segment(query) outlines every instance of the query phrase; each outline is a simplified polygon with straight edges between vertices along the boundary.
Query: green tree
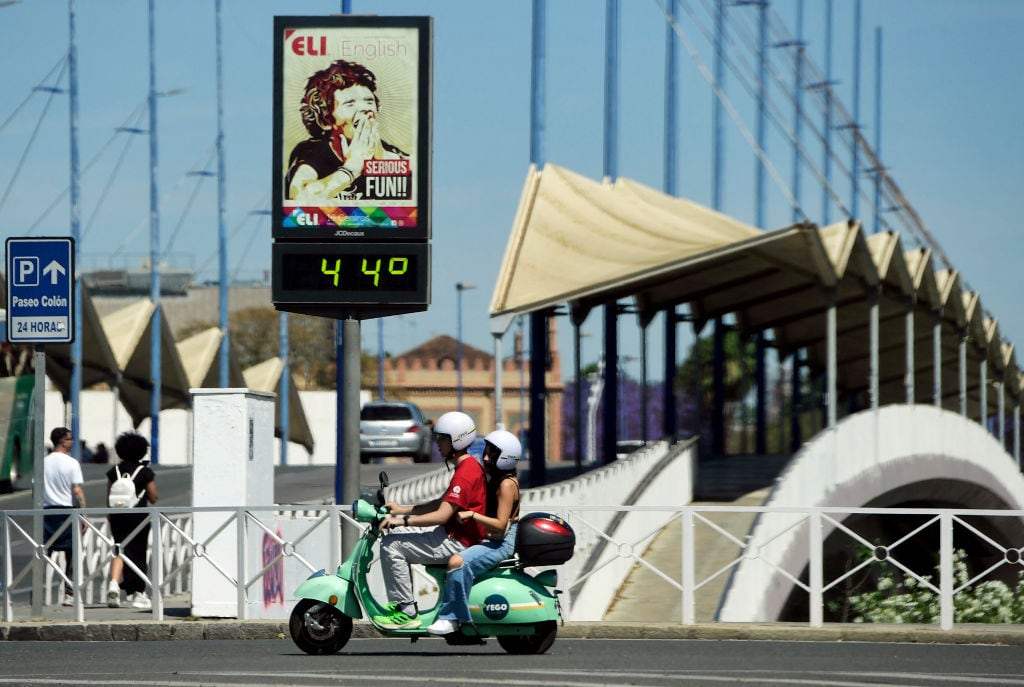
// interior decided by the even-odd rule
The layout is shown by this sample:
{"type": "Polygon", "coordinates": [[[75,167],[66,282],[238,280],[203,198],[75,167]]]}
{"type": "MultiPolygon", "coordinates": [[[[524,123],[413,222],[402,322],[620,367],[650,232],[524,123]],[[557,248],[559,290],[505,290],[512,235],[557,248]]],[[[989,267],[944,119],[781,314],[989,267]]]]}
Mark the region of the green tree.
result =
{"type": "MultiPolygon", "coordinates": [[[[731,329],[725,332],[724,341],[725,369],[725,401],[734,403],[742,400],[752,385],[755,348],[752,341],[742,341],[738,331],[731,329]]],[[[701,400],[703,407],[709,408],[712,400],[713,378],[713,336],[698,337],[696,342],[691,346],[687,357],[678,369],[675,382],[676,388],[692,389],[698,353],[701,373],[701,400]]]]}

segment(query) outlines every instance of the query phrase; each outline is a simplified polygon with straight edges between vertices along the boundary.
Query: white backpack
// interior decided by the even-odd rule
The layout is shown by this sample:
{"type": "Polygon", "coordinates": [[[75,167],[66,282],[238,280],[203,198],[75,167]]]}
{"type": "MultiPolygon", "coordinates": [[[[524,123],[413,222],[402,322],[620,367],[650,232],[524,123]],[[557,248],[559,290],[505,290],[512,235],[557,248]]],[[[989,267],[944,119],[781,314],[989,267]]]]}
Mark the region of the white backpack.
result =
{"type": "Polygon", "coordinates": [[[134,478],[143,466],[139,465],[130,475],[121,473],[116,467],[118,477],[113,483],[110,488],[108,496],[108,507],[115,508],[133,508],[143,496],[144,490],[136,493],[135,489],[134,478]]]}

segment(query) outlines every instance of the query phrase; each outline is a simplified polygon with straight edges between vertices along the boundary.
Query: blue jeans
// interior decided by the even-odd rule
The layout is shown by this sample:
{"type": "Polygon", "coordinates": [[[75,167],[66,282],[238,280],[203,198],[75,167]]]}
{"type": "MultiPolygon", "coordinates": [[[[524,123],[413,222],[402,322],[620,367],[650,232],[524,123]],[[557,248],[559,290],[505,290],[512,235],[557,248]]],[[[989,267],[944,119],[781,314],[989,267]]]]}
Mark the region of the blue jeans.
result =
{"type": "Polygon", "coordinates": [[[468,599],[470,590],[476,576],[491,569],[499,562],[513,556],[518,523],[511,523],[503,540],[499,541],[487,540],[466,549],[459,554],[463,560],[463,565],[447,572],[444,594],[444,601],[436,618],[470,623],[471,619],[468,599]]]}

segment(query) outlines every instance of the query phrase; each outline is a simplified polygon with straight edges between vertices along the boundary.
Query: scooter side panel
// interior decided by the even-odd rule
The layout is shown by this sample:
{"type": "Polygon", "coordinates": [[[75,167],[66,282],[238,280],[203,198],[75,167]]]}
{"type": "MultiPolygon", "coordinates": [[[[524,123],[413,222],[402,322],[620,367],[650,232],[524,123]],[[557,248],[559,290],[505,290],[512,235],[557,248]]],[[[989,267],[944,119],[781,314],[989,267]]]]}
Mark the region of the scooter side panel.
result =
{"type": "Polygon", "coordinates": [[[475,581],[469,596],[470,613],[475,623],[482,624],[500,623],[505,624],[527,624],[559,619],[556,597],[547,589],[527,575],[510,570],[501,570],[483,575],[475,581]]]}
{"type": "Polygon", "coordinates": [[[319,574],[306,579],[295,591],[295,597],[301,599],[313,599],[333,605],[347,616],[360,620],[363,616],[355,591],[350,582],[335,575],[319,574]],[[332,603],[331,596],[337,598],[336,602],[332,603]]]}

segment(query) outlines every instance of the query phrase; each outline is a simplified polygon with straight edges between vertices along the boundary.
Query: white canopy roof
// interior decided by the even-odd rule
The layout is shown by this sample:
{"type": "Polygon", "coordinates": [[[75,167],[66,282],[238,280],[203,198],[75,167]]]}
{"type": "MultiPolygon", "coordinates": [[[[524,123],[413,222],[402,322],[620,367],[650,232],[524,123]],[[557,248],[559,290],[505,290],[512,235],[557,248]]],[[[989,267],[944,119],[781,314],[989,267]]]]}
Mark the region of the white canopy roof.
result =
{"type": "MultiPolygon", "coordinates": [[[[591,181],[550,163],[541,170],[529,169],[490,307],[492,318],[520,314],[570,304],[579,323],[591,307],[633,297],[643,324],[665,308],[688,304],[698,329],[709,319],[732,314],[746,333],[774,330],[776,345],[784,352],[805,348],[811,365],[821,370],[827,360],[825,314],[830,305],[837,307],[840,386],[850,394],[868,390],[870,302],[879,299],[879,378],[881,402],[902,402],[906,396],[906,320],[912,316],[915,395],[918,403],[932,400],[934,360],[933,332],[936,321],[941,326],[942,403],[948,408],[958,407],[958,349],[961,336],[968,336],[967,367],[968,412],[977,416],[981,396],[979,368],[983,359],[993,378],[1008,379],[1007,390],[1018,396],[1022,387],[1011,347],[1006,349],[994,321],[986,322],[977,295],[962,293],[960,276],[953,270],[935,271],[929,249],[903,250],[898,234],[887,232],[866,237],[857,221],[843,221],[821,228],[807,222],[767,233],[687,200],[675,198],[624,178],[610,184],[591,181]]],[[[989,393],[988,404],[993,411],[998,400],[989,393]]]]}

